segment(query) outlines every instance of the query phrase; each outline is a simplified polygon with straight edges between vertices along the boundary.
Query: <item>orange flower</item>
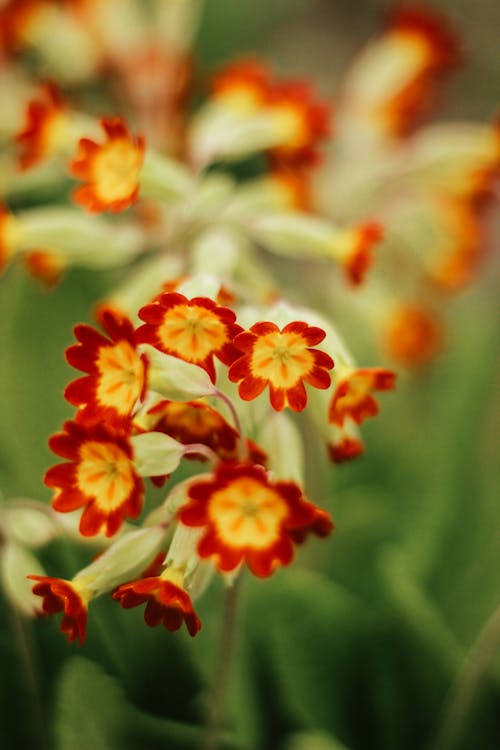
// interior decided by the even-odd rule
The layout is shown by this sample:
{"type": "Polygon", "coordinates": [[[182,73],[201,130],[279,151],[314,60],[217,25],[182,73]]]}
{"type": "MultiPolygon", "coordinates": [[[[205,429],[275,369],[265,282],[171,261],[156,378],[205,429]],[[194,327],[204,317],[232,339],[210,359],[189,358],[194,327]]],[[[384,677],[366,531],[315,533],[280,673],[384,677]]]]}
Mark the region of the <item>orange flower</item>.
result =
{"type": "Polygon", "coordinates": [[[321,328],[308,326],[305,322],[296,321],[288,324],[280,331],[276,324],[269,322],[260,322],[253,325],[250,330],[239,334],[234,341],[235,346],[244,353],[229,369],[229,379],[233,382],[239,382],[239,394],[243,400],[251,400],[258,397],[269,384],[271,405],[279,412],[288,406],[295,411],[303,411],[307,402],[307,395],[304,382],[319,389],[327,389],[332,381],[328,372],[334,365],[333,360],[325,352],[311,348],[325,339],[325,333],[321,328]]]}
{"type": "Polygon", "coordinates": [[[294,167],[309,166],[317,161],[316,144],[330,135],[331,112],[329,106],[322,102],[317,101],[308,82],[294,80],[282,82],[273,80],[269,70],[259,60],[242,60],[227,66],[218,73],[213,80],[213,91],[216,98],[223,99],[231,106],[243,113],[254,114],[258,112],[270,115],[275,122],[277,143],[267,150],[273,162],[294,167]]]}
{"type": "Polygon", "coordinates": [[[331,131],[330,123],[331,119],[330,108],[324,103],[316,100],[308,83],[301,81],[290,81],[272,85],[269,89],[266,98],[266,108],[273,114],[281,119],[288,136],[284,142],[269,150],[271,159],[278,163],[285,163],[294,167],[308,166],[316,163],[318,159],[317,144],[329,136],[331,131]]]}
{"type": "Polygon", "coordinates": [[[243,330],[235,321],[236,317],[233,311],[228,308],[217,305],[213,300],[203,297],[197,297],[190,300],[178,293],[164,293],[159,296],[155,303],[143,307],[139,312],[139,317],[146,323],[136,331],[137,342],[150,344],[163,352],[199,366],[206,370],[213,382],[217,379],[213,360],[216,356],[223,364],[230,365],[237,358],[238,352],[232,343],[235,336],[243,330]]]}
{"type": "Polygon", "coordinates": [[[12,233],[13,222],[15,221],[10,213],[1,202],[0,204],[0,271],[1,273],[9,261],[14,251],[12,233]]]}
{"type": "Polygon", "coordinates": [[[247,59],[238,61],[227,65],[212,78],[212,89],[215,97],[233,97],[249,108],[259,106],[263,101],[270,84],[270,75],[266,66],[258,60],[247,59]]]}
{"type": "Polygon", "coordinates": [[[73,582],[47,576],[29,575],[28,578],[37,582],[33,587],[33,593],[43,598],[42,606],[43,614],[48,615],[63,612],[60,628],[61,632],[67,635],[68,641],[72,642],[78,638],[79,645],[83,645],[86,633],[88,594],[82,587],[73,582]]]}
{"type": "Polygon", "coordinates": [[[315,517],[315,506],[305,500],[298,485],[287,481],[271,482],[264,468],[247,463],[224,463],[217,467],[213,479],[192,484],[188,492],[188,501],[181,509],[179,515],[181,523],[191,527],[203,527],[203,533],[198,544],[198,554],[203,558],[210,558],[221,572],[235,570],[244,561],[256,576],[269,577],[278,566],[292,562],[294,534],[310,529],[315,517]]]}
{"type": "Polygon", "coordinates": [[[159,576],[148,577],[120,585],[113,594],[113,598],[119,601],[123,608],[132,608],[147,602],[144,617],[146,624],[151,627],[163,624],[165,628],[171,632],[177,631],[184,621],[191,636],[195,636],[201,628],[201,623],[194,609],[190,598],[183,586],[183,574],[176,569],[168,568],[159,576]]]}
{"type": "Polygon", "coordinates": [[[43,250],[34,250],[24,254],[23,259],[26,269],[30,275],[39,280],[48,288],[55,286],[60,280],[66,265],[64,257],[60,253],[43,250]]]}
{"type": "Polygon", "coordinates": [[[320,538],[326,538],[334,530],[335,526],[328,512],[316,506],[314,508],[314,515],[309,525],[298,529],[294,529],[290,531],[290,535],[296,544],[300,544],[305,541],[309,533],[312,533],[320,538]]]}
{"type": "Polygon", "coordinates": [[[387,321],[383,333],[384,344],[389,353],[395,360],[408,367],[424,365],[434,358],[443,345],[443,334],[441,322],[435,313],[427,308],[414,305],[403,305],[395,310],[387,321]]]}
{"type": "Polygon", "coordinates": [[[48,442],[53,452],[69,461],[48,469],[44,479],[46,485],[57,490],[52,505],[56,511],[69,512],[84,507],[80,522],[80,531],[83,536],[93,536],[103,530],[107,536],[112,536],[118,531],[126,517],[136,518],[141,511],[144,488],[143,482],[136,472],[133,461],[132,447],[124,430],[116,431],[102,424],[87,425],[68,420],[64,425],[63,432],[53,435],[48,442]]]}
{"type": "Polygon", "coordinates": [[[77,417],[79,421],[100,421],[117,426],[127,422],[138,400],[142,398],[146,383],[146,358],[138,353],[134,338],[134,327],[127,317],[110,308],[102,308],[99,313],[99,321],[108,335],[109,339],[88,325],[78,325],[75,329],[75,335],[79,343],[67,348],[66,357],[69,364],[88,375],[69,384],[65,391],[65,398],[73,405],[82,408],[77,417]]]}
{"type": "Polygon", "coordinates": [[[376,222],[367,222],[349,230],[345,230],[347,251],[343,260],[343,263],[348,280],[354,285],[358,285],[362,283],[367,272],[373,264],[373,245],[381,241],[383,237],[383,229],[380,223],[376,222]]]}
{"type": "Polygon", "coordinates": [[[366,368],[362,369],[346,368],[346,373],[341,378],[335,390],[329,406],[328,415],[329,422],[342,426],[345,419],[349,417],[359,425],[367,418],[377,415],[379,410],[378,404],[371,392],[391,390],[395,387],[396,373],[382,368],[366,368]]]}
{"type": "Polygon", "coordinates": [[[91,212],[101,212],[105,210],[116,212],[124,210],[136,201],[139,191],[139,181],[144,155],[145,145],[143,136],[133,137],[123,119],[119,117],[101,119],[101,124],[106,136],[105,144],[99,144],[87,138],[80,139],[78,153],[70,168],[73,176],[88,182],[74,191],[74,200],[91,212]]]}
{"type": "Polygon", "coordinates": [[[330,460],[334,463],[338,464],[353,460],[364,453],[364,446],[355,423],[354,423],[350,417],[346,417],[342,426],[338,426],[333,423],[330,426],[330,437],[328,443],[328,452],[330,460]]]}
{"type": "Polygon", "coordinates": [[[26,109],[26,123],[22,131],[15,138],[20,150],[19,157],[19,164],[22,170],[28,169],[51,154],[56,150],[60,137],[61,132],[67,121],[66,107],[56,87],[48,83],[41,92],[41,96],[29,102],[26,109]]]}
{"type": "MultiPolygon", "coordinates": [[[[227,422],[217,410],[201,402],[176,402],[164,400],[153,407],[148,412],[155,420],[150,428],[168,435],[185,445],[196,443],[201,443],[207,446],[217,454],[222,461],[237,460],[239,453],[239,432],[227,422]]],[[[247,447],[249,456],[252,462],[265,465],[267,457],[263,450],[252,440],[247,440],[247,447]]]]}
{"type": "Polygon", "coordinates": [[[446,19],[428,8],[403,6],[395,9],[389,22],[387,39],[400,46],[401,65],[407,64],[408,73],[406,84],[395,93],[391,100],[382,103],[381,112],[387,119],[387,125],[395,136],[405,135],[427,113],[433,101],[437,80],[449,70],[457,66],[461,59],[460,43],[446,19]]]}

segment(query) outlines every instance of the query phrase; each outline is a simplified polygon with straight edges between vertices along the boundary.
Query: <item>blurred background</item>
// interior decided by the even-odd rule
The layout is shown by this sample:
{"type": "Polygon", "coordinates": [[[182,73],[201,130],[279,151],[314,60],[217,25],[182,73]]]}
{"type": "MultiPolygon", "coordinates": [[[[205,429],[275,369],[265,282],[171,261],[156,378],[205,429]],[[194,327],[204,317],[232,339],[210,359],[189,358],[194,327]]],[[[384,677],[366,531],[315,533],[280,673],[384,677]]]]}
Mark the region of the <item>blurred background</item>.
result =
{"type": "MultiPolygon", "coordinates": [[[[396,393],[383,399],[382,415],[364,428],[366,454],[356,462],[331,468],[327,496],[312,498],[330,508],[337,528],[330,540],[315,540],[300,554],[300,563],[266,581],[246,580],[228,714],[227,750],[496,750],[500,745],[500,614],[493,615],[500,604],[499,399],[498,254],[494,242],[473,283],[448,301],[448,341],[436,361],[415,373],[402,373],[396,393]]],[[[93,608],[87,643],[81,650],[67,644],[53,621],[25,621],[4,601],[0,609],[0,747],[69,750],[143,748],[196,748],[219,621],[220,587],[214,585],[198,605],[204,630],[193,642],[185,632],[172,635],[143,627],[142,612],[123,613],[111,602],[98,600],[93,608]]],[[[22,497],[50,500],[41,478],[53,461],[46,440],[71,413],[61,394],[73,373],[64,361],[64,350],[71,342],[74,323],[89,320],[92,309],[114,283],[113,273],[71,269],[59,285],[47,292],[14,263],[0,280],[0,485],[5,498],[22,497]]],[[[279,73],[312,78],[323,96],[334,100],[340,78],[358,49],[381,28],[388,3],[338,0],[206,0],[195,46],[196,75],[202,83],[221,62],[250,53],[260,53],[279,73]]],[[[498,114],[500,4],[495,0],[445,0],[426,4],[448,15],[463,37],[468,60],[448,84],[439,117],[488,121],[498,114]]],[[[44,564],[49,571],[77,570],[89,554],[58,542],[44,551],[44,564]]]]}

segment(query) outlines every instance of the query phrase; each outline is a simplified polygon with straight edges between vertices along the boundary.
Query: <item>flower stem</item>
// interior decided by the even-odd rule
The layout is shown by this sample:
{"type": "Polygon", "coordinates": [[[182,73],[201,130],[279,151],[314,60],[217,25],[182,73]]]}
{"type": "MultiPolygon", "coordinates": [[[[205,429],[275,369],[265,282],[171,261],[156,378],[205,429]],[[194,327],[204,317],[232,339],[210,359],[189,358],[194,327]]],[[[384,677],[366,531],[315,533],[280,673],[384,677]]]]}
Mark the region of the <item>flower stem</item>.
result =
{"type": "Polygon", "coordinates": [[[450,750],[456,746],[458,738],[472,706],[481,682],[485,676],[497,652],[500,641],[500,603],[486,622],[466,656],[462,670],[450,691],[443,710],[441,720],[434,740],[429,747],[429,750],[450,750]]]}
{"type": "Polygon", "coordinates": [[[239,434],[239,453],[242,460],[246,460],[248,453],[247,446],[243,432],[241,421],[233,402],[223,391],[217,389],[214,395],[222,400],[230,411],[235,428],[239,434]]]}
{"type": "Polygon", "coordinates": [[[242,579],[241,572],[226,590],[222,623],[220,638],[216,660],[213,688],[207,715],[204,740],[203,750],[219,750],[222,728],[226,706],[227,691],[233,654],[236,628],[238,601],[238,597],[242,579]]]}

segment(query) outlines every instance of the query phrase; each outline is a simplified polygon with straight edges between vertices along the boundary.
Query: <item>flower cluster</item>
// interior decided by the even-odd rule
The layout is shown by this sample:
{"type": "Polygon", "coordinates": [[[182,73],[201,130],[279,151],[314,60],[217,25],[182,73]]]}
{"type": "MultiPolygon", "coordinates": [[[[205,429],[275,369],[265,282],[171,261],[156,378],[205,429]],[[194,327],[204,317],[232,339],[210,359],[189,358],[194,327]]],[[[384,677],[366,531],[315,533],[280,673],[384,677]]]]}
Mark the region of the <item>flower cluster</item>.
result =
{"type": "MultiPolygon", "coordinates": [[[[138,311],[143,324],[136,326],[118,310],[104,306],[97,315],[104,334],[87,324],[75,327],[77,343],[66,349],[67,362],[85,374],[68,384],[65,396],[77,412],[49,442],[52,451],[65,460],[47,471],[44,482],[55,491],[51,506],[59,513],[79,512],[79,532],[85,537],[117,537],[102,555],[70,580],[32,574],[34,594],[42,597],[43,614],[63,613],[61,629],[72,640],[84,641],[89,601],[107,591],[126,609],[146,603],[145,622],[151,626],[162,624],[172,632],[184,623],[192,636],[202,627],[191,600],[202,592],[214,570],[235,576],[244,565],[256,576],[265,578],[293,560],[295,549],[310,533],[324,537],[334,528],[328,513],[308,500],[301,482],[279,461],[291,427],[284,421],[281,444],[265,438],[270,420],[280,418],[285,407],[297,413],[305,410],[313,390],[331,394],[332,423],[344,398],[343,416],[358,422],[377,411],[370,390],[391,387],[390,378],[376,371],[371,381],[361,384],[362,372],[345,370],[336,387],[332,389],[333,358],[319,346],[328,332],[301,319],[283,325],[259,320],[246,330],[237,323],[235,311],[205,296],[188,298],[181,290],[197,280],[184,281],[176,292],[164,292],[138,311]],[[141,527],[132,528],[130,523],[142,515],[146,476],[160,484],[173,473],[172,484],[163,503],[145,518],[141,527]],[[209,464],[202,472],[175,484],[175,472],[184,458],[195,458],[209,464]],[[258,411],[251,406],[269,385],[269,399],[263,397],[258,411]],[[231,396],[231,383],[238,383],[238,395],[231,396]],[[248,424],[251,435],[243,433],[242,423],[248,424]],[[353,381],[346,399],[345,383],[353,381]]],[[[283,318],[284,303],[270,310],[283,318]]],[[[289,317],[296,311],[286,308],[289,317]]]]}
{"type": "Polygon", "coordinates": [[[434,312],[435,301],[470,278],[484,246],[487,200],[500,165],[499,126],[474,123],[422,126],[443,80],[461,61],[460,43],[448,23],[435,12],[407,6],[394,11],[384,32],[359,53],[336,95],[334,129],[331,108],[305,80],[276,79],[265,64],[252,58],[229,63],[213,76],[210,89],[191,112],[187,95],[192,89],[190,49],[197,22],[194,4],[151,0],[146,14],[138,0],[59,2],[52,0],[8,0],[0,6],[0,59],[8,114],[0,124],[0,142],[6,154],[0,166],[0,269],[21,259],[29,271],[49,286],[59,281],[68,267],[120,270],[122,275],[97,312],[97,327],[80,323],[65,358],[81,374],[66,387],[65,398],[77,411],[50,440],[50,448],[63,461],[48,470],[44,483],[54,491],[52,510],[78,520],[79,535],[102,539],[107,550],[69,581],[33,572],[34,594],[42,599],[42,613],[63,613],[61,628],[71,640],[84,641],[89,601],[109,591],[125,609],[145,604],[145,622],[196,635],[201,625],[192,603],[204,590],[215,570],[230,583],[243,566],[264,579],[292,561],[296,547],[310,535],[327,536],[333,526],[329,514],[306,498],[303,435],[308,434],[335,464],[351,460],[364,452],[361,424],[379,413],[378,394],[395,388],[396,372],[386,367],[359,366],[351,350],[357,348],[356,332],[368,332],[397,363],[412,366],[429,361],[443,346],[442,324],[434,312]],[[103,69],[112,79],[112,115],[86,111],[88,84],[99,90],[103,69]],[[146,479],[160,487],[169,479],[164,501],[144,518],[146,479]],[[52,80],[35,82],[23,59],[26,52],[52,80]],[[179,465],[191,461],[189,478],[177,482],[179,465]],[[299,295],[296,277],[305,274],[299,295]]]}

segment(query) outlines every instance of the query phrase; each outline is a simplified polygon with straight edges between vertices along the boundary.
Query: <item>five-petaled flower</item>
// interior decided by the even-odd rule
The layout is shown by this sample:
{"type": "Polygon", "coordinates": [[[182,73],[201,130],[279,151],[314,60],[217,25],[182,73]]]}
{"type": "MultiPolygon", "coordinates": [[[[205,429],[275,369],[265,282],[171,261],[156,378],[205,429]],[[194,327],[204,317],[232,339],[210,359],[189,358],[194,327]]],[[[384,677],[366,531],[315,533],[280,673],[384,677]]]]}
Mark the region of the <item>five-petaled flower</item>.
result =
{"type": "Polygon", "coordinates": [[[69,643],[77,639],[80,646],[85,641],[89,593],[84,586],[75,581],[69,581],[53,577],[36,575],[29,575],[28,578],[37,582],[33,587],[33,593],[43,598],[41,615],[49,615],[63,612],[60,628],[61,632],[67,635],[69,643]]]}
{"type": "Polygon", "coordinates": [[[368,417],[376,416],[379,411],[378,402],[372,394],[376,391],[383,391],[392,390],[395,386],[396,374],[392,371],[382,368],[364,368],[360,369],[345,367],[329,404],[328,418],[331,423],[341,426],[348,417],[359,425],[368,417]]]}
{"type": "Polygon", "coordinates": [[[279,327],[271,322],[259,322],[235,338],[234,344],[244,354],[231,365],[228,375],[231,382],[239,382],[239,394],[243,400],[253,400],[269,385],[271,406],[279,412],[287,406],[298,412],[303,410],[307,403],[307,395],[304,383],[320,389],[326,389],[330,386],[331,378],[328,370],[334,367],[333,359],[325,352],[312,348],[325,338],[325,333],[321,328],[310,326],[306,322],[296,321],[288,324],[280,331],[279,327]]]}
{"type": "Polygon", "coordinates": [[[148,577],[122,584],[113,592],[113,598],[119,601],[123,608],[131,608],[146,603],[144,618],[147,625],[151,627],[163,624],[165,628],[171,632],[177,631],[184,621],[191,636],[195,636],[201,627],[201,623],[193,607],[190,597],[183,585],[183,575],[181,570],[169,566],[161,575],[148,577]]]}
{"type": "Polygon", "coordinates": [[[136,338],[139,343],[148,343],[165,353],[197,365],[206,370],[214,383],[216,378],[214,356],[227,365],[231,365],[240,354],[233,344],[233,338],[243,330],[236,322],[235,313],[229,308],[217,305],[213,300],[205,297],[196,297],[189,300],[184,295],[177,293],[162,293],[155,303],[144,306],[139,312],[139,316],[145,323],[136,330],[136,338]]]}
{"type": "Polygon", "coordinates": [[[264,467],[243,463],[222,463],[218,465],[212,480],[193,482],[188,491],[188,500],[179,513],[180,522],[187,526],[204,528],[198,544],[199,557],[211,559],[219,570],[225,572],[234,570],[244,561],[256,576],[269,577],[278,566],[290,564],[294,553],[294,533],[309,530],[315,518],[315,505],[305,500],[299,485],[289,481],[271,481],[264,467]]]}
{"type": "Polygon", "coordinates": [[[53,435],[48,442],[53,452],[69,461],[50,468],[45,475],[45,484],[57,491],[52,503],[54,509],[61,512],[68,512],[84,507],[79,527],[82,536],[93,536],[103,530],[107,536],[112,536],[118,531],[126,517],[136,518],[141,511],[144,488],[143,481],[136,471],[133,461],[133,453],[126,429],[116,430],[103,424],[86,424],[68,420],[64,425],[63,432],[53,435]]]}
{"type": "Polygon", "coordinates": [[[88,374],[69,384],[65,391],[65,397],[72,404],[80,408],[77,419],[87,421],[101,421],[118,426],[127,422],[136,404],[145,393],[147,364],[144,356],[137,351],[132,323],[122,314],[110,308],[102,308],[99,314],[99,321],[109,336],[109,339],[90,326],[81,324],[75,327],[75,335],[79,343],[67,348],[66,355],[68,363],[88,374]]]}
{"type": "Polygon", "coordinates": [[[78,153],[70,168],[73,175],[87,183],[76,189],[73,195],[75,202],[92,212],[101,212],[105,210],[116,212],[122,211],[134,203],[138,196],[140,175],[144,157],[145,144],[142,136],[133,137],[122,117],[102,118],[101,123],[107,139],[102,145],[87,138],[80,139],[78,153]]]}

